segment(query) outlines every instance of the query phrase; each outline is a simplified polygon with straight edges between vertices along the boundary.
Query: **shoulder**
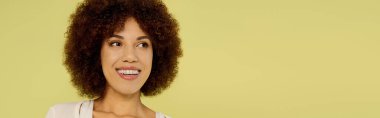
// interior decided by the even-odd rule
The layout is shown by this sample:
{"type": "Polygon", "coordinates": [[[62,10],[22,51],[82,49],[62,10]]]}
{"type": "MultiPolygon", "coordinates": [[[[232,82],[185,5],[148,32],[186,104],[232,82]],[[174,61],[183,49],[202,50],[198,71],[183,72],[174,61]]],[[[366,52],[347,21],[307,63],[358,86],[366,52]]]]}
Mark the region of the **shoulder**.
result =
{"type": "Polygon", "coordinates": [[[46,113],[46,118],[75,118],[75,112],[77,108],[78,110],[82,102],[71,102],[69,103],[65,103],[57,104],[49,108],[49,110],[47,114],[46,113]]]}

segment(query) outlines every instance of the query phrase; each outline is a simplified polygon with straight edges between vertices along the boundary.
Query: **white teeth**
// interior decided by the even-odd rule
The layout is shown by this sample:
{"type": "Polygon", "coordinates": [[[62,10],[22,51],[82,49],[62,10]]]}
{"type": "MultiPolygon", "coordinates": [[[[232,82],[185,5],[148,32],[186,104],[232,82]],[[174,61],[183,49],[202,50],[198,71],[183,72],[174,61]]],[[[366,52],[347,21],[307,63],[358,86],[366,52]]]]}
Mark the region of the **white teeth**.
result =
{"type": "Polygon", "coordinates": [[[118,74],[119,73],[126,75],[135,74],[139,74],[139,71],[137,70],[118,70],[118,74]]]}

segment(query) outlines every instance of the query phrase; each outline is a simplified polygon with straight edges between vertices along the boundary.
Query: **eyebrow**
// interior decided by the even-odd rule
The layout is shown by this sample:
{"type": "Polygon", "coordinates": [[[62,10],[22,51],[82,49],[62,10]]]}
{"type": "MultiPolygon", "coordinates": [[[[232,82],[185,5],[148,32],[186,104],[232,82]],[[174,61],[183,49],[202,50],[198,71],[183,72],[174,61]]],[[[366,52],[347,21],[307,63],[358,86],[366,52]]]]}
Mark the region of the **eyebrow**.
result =
{"type": "MultiPolygon", "coordinates": [[[[146,39],[150,39],[150,37],[148,36],[140,36],[136,39],[139,40],[146,39]]],[[[114,34],[110,37],[120,38],[118,39],[124,39],[124,37],[116,34],[114,34]]]]}

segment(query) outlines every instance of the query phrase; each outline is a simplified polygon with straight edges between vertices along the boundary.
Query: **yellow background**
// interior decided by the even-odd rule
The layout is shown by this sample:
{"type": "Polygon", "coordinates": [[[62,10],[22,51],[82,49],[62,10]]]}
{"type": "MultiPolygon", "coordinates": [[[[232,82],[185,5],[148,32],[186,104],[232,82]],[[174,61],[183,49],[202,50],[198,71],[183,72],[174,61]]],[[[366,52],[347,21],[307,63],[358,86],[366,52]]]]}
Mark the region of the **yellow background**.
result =
{"type": "MultiPolygon", "coordinates": [[[[155,97],[143,98],[144,103],[155,110],[163,112],[175,118],[241,118],[245,117],[254,118],[380,118],[380,0],[374,0],[226,0],[164,0],[170,11],[179,22],[181,27],[180,33],[184,51],[184,57],[180,59],[180,72],[172,86],[162,94],[155,97]]],[[[0,9],[0,118],[43,118],[49,107],[58,103],[83,100],[69,82],[69,77],[62,63],[64,36],[68,23],[68,17],[74,10],[79,1],[75,0],[0,0],[0,9]]]]}

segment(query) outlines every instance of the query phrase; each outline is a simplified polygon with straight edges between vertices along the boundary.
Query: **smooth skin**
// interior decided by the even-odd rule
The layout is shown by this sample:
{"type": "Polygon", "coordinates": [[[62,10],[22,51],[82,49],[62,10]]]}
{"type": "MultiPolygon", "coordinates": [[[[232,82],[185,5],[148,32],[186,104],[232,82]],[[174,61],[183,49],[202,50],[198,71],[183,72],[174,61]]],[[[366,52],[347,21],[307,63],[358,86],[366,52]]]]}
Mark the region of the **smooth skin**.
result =
{"type": "Polygon", "coordinates": [[[105,93],[102,97],[95,100],[94,101],[93,118],[155,118],[155,112],[143,104],[140,99],[141,95],[140,89],[148,78],[151,71],[153,55],[153,49],[152,44],[148,36],[140,27],[136,21],[133,17],[127,19],[124,26],[125,28],[118,32],[115,32],[111,38],[105,40],[102,46],[101,51],[101,63],[104,75],[107,81],[105,93]],[[132,66],[136,67],[141,70],[141,71],[137,78],[132,80],[126,80],[121,78],[116,70],[118,68],[125,67],[132,66]]]}

